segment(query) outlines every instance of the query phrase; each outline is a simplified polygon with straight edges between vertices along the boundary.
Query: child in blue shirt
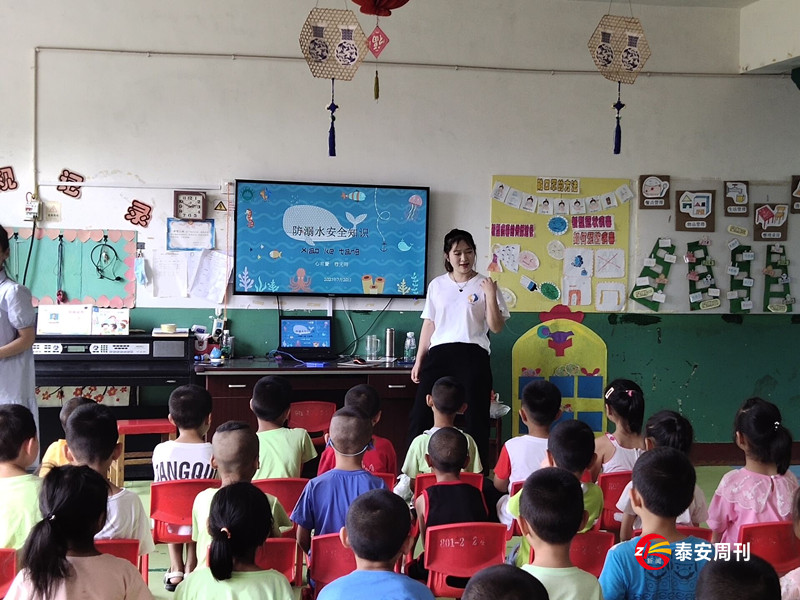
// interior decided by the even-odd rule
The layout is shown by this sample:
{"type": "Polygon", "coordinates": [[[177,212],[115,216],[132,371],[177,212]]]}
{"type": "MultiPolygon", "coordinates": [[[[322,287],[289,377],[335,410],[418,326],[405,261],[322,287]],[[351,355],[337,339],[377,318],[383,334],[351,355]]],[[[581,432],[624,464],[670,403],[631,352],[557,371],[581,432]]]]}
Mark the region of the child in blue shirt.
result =
{"type": "Polygon", "coordinates": [[[343,545],[352,548],[355,555],[357,570],[330,583],[321,590],[318,600],[373,600],[377,598],[401,598],[409,600],[433,600],[433,594],[425,585],[404,575],[393,572],[394,565],[401,556],[409,552],[414,541],[410,534],[411,522],[408,507],[400,497],[387,490],[370,490],[353,501],[347,513],[346,524],[341,530],[340,535],[343,545]]]}
{"type": "Polygon", "coordinates": [[[629,598],[645,600],[670,600],[674,598],[693,598],[699,574],[707,559],[713,557],[713,547],[699,538],[685,536],[677,531],[676,519],[692,502],[696,480],[695,471],[687,456],[679,450],[668,447],[657,447],[641,455],[634,466],[632,474],[633,487],[630,494],[633,509],[642,521],[642,535],[612,547],[609,551],[599,579],[605,600],[623,600],[629,598]],[[705,546],[710,552],[698,552],[698,546],[705,546]],[[667,565],[662,557],[667,555],[667,565]]]}

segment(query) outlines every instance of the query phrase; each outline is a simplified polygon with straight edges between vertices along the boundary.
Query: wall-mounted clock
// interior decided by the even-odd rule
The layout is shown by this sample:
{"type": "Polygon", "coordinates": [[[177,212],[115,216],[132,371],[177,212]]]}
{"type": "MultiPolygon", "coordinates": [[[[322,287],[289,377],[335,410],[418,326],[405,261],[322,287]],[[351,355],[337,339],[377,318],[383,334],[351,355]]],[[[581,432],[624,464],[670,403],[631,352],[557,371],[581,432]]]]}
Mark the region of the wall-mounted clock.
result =
{"type": "Polygon", "coordinates": [[[174,216],[179,219],[190,220],[200,220],[204,219],[206,206],[206,193],[198,191],[174,191],[174,216]]]}

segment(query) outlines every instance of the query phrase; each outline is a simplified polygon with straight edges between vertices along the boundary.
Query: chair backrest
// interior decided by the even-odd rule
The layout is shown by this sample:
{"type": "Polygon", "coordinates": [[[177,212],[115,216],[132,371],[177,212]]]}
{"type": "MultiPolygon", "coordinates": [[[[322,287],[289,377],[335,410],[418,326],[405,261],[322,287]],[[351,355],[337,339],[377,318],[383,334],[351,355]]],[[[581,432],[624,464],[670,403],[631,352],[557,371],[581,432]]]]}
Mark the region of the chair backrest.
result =
{"type": "Polygon", "coordinates": [[[299,427],[305,429],[310,433],[315,433],[319,432],[326,433],[328,432],[332,417],[338,408],[334,402],[318,401],[291,402],[288,423],[289,428],[294,428],[299,427]]]}
{"type": "Polygon", "coordinates": [[[585,533],[578,533],[573,539],[570,546],[570,559],[573,564],[581,569],[599,577],[603,567],[608,550],[615,544],[615,534],[605,531],[589,531],[585,533]]]}
{"type": "Polygon", "coordinates": [[[793,522],[787,521],[751,524],[741,526],[738,541],[743,544],[749,544],[750,554],[759,556],[771,564],[775,569],[779,577],[800,566],[800,544],[794,534],[793,522]]]}
{"type": "Polygon", "coordinates": [[[704,540],[710,542],[712,537],[712,532],[709,528],[682,525],[678,525],[677,530],[684,535],[689,536],[693,536],[704,540]]]}
{"type": "Polygon", "coordinates": [[[631,471],[621,471],[623,472],[604,473],[599,475],[597,482],[603,493],[603,508],[593,529],[619,532],[621,525],[621,514],[616,505],[624,489],[631,480],[631,471]]]}
{"type": "Polygon", "coordinates": [[[397,476],[391,473],[379,472],[375,472],[371,474],[382,479],[385,483],[386,487],[389,491],[393,490],[397,482],[397,476]]]}
{"type": "MultiPolygon", "coordinates": [[[[522,534],[518,521],[515,518],[509,531],[507,537],[521,536],[522,534]]],[[[509,491],[509,496],[513,496],[519,492],[524,485],[524,481],[516,481],[511,483],[509,491]]]]}
{"type": "Polygon", "coordinates": [[[298,501],[301,494],[309,480],[305,478],[277,478],[271,479],[252,480],[252,483],[261,490],[266,493],[276,497],[288,515],[290,515],[298,501]]]}
{"type": "Polygon", "coordinates": [[[125,539],[109,539],[95,540],[95,545],[98,551],[104,554],[108,554],[126,560],[138,568],[139,564],[139,539],[123,538],[125,539]]]}
{"type": "Polygon", "coordinates": [[[295,539],[279,538],[268,538],[262,546],[256,551],[255,564],[263,569],[273,569],[283,574],[292,586],[300,586],[302,582],[302,553],[295,539]]]}
{"type": "MultiPolygon", "coordinates": [[[[417,475],[415,479],[414,494],[414,500],[426,489],[436,483],[436,477],[434,473],[425,473],[417,475]]],[[[459,474],[460,481],[471,485],[482,491],[484,478],[482,474],[463,471],[459,474]]]]}
{"type": "Polygon", "coordinates": [[[506,526],[499,523],[457,523],[445,525],[433,526],[426,529],[424,567],[429,570],[428,585],[435,597],[460,598],[469,578],[478,571],[489,566],[503,563],[506,549],[506,526]]]}
{"type": "Polygon", "coordinates": [[[312,536],[311,545],[311,550],[309,558],[309,577],[315,581],[315,597],[324,586],[338,578],[348,574],[356,569],[355,556],[352,549],[344,547],[337,533],[312,536]]]}
{"type": "Polygon", "coordinates": [[[2,548],[0,551],[0,598],[5,596],[16,574],[16,549],[10,549],[2,548]]]}
{"type": "MultiPolygon", "coordinates": [[[[220,487],[221,483],[219,479],[190,479],[160,482],[151,484],[151,497],[150,516],[153,521],[153,535],[155,543],[184,543],[191,542],[191,534],[183,535],[169,531],[167,525],[192,525],[192,508],[194,500],[198,493],[206,489],[220,487]]],[[[173,527],[169,529],[177,529],[173,527]]]]}

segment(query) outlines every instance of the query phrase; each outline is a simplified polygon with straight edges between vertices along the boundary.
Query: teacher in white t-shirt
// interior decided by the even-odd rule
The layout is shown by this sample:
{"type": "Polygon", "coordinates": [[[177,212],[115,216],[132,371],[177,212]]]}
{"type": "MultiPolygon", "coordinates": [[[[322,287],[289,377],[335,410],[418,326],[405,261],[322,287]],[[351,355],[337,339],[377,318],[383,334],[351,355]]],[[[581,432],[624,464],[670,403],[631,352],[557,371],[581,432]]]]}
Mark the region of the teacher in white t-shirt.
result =
{"type": "Polygon", "coordinates": [[[412,380],[419,385],[414,406],[409,417],[409,434],[410,440],[432,426],[432,413],[425,400],[437,378],[445,376],[455,376],[465,387],[468,408],[464,416],[466,432],[473,436],[478,446],[482,463],[488,468],[487,459],[489,431],[489,403],[493,384],[489,358],[490,348],[488,332],[501,333],[509,313],[495,281],[475,271],[476,247],[472,235],[465,230],[454,229],[445,235],[443,247],[446,273],[435,278],[429,284],[425,305],[421,317],[423,321],[416,361],[411,373],[412,380]]]}

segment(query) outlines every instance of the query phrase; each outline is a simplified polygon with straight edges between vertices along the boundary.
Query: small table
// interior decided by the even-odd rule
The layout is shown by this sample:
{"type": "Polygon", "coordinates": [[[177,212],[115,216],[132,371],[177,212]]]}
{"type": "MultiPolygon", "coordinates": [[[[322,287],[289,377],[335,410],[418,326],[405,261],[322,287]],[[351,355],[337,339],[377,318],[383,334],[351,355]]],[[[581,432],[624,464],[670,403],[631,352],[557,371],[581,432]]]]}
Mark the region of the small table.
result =
{"type": "Polygon", "coordinates": [[[152,451],[146,452],[125,452],[125,435],[160,434],[162,442],[176,439],[176,427],[166,418],[156,418],[154,419],[141,419],[121,420],[117,422],[121,452],[118,458],[113,461],[109,469],[109,478],[113,484],[119,487],[124,487],[124,469],[126,464],[133,465],[141,465],[150,464],[152,460],[152,451]]]}

